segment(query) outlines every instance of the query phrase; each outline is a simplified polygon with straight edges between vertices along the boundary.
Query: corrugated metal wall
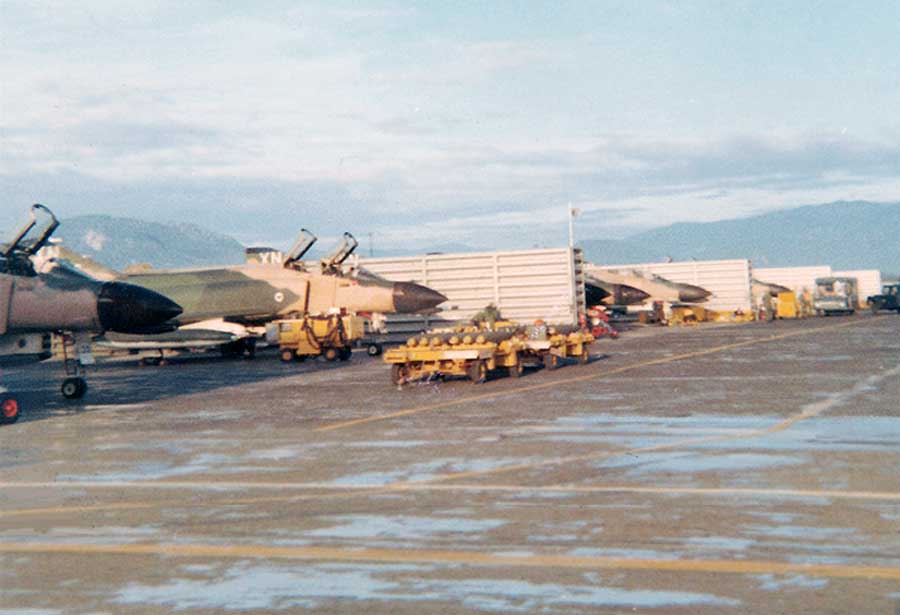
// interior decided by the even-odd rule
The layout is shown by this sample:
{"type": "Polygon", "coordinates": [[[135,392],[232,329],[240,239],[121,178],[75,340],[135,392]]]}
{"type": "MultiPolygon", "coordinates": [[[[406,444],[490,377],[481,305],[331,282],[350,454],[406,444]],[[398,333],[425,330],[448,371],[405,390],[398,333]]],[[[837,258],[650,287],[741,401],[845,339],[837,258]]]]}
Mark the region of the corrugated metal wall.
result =
{"type": "Polygon", "coordinates": [[[731,311],[740,310],[748,311],[752,309],[750,282],[750,261],[745,259],[713,261],[687,261],[681,262],[614,265],[602,265],[600,269],[621,270],[636,270],[646,274],[657,275],[674,282],[692,284],[701,287],[713,293],[703,305],[713,310],[731,311]]]}
{"type": "Polygon", "coordinates": [[[857,278],[858,284],[858,293],[860,306],[865,306],[867,297],[881,293],[882,283],[881,272],[877,270],[846,270],[844,271],[834,271],[832,275],[836,276],[853,277],[857,278]]]}
{"type": "Polygon", "coordinates": [[[358,258],[358,265],[391,281],[412,281],[423,284],[448,296],[448,301],[442,305],[440,314],[426,318],[393,314],[388,317],[388,328],[391,333],[410,332],[470,318],[491,303],[499,308],[503,317],[520,322],[531,322],[539,318],[551,323],[576,323],[578,311],[583,311],[585,298],[581,251],[565,248],[481,253],[460,253],[388,258],[358,258]]]}
{"type": "Polygon", "coordinates": [[[805,289],[811,292],[815,289],[815,279],[821,277],[827,277],[832,275],[831,266],[821,266],[766,268],[753,268],[752,272],[754,278],[762,282],[782,285],[793,290],[799,294],[805,289]]]}

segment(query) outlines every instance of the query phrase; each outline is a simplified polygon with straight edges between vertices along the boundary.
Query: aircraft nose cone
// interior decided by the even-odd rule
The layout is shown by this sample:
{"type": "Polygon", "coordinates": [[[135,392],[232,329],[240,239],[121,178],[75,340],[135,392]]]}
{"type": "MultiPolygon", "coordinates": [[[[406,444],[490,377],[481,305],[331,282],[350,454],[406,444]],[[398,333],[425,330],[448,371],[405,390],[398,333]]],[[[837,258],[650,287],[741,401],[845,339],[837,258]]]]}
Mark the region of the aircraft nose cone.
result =
{"type": "Polygon", "coordinates": [[[706,301],[707,299],[712,293],[698,286],[686,284],[682,284],[679,290],[679,301],[686,303],[698,303],[706,301]]]}
{"type": "Polygon", "coordinates": [[[622,299],[622,305],[633,305],[641,303],[651,296],[647,293],[638,289],[629,287],[625,287],[621,289],[622,299]]]}
{"type": "Polygon", "coordinates": [[[393,284],[393,302],[395,311],[402,313],[412,313],[430,310],[447,300],[447,297],[442,294],[424,286],[418,284],[407,282],[398,282],[393,284]]]}
{"type": "Polygon", "coordinates": [[[123,333],[138,332],[158,326],[182,313],[182,308],[166,297],[154,291],[130,284],[119,282],[107,282],[102,285],[98,298],[98,312],[101,325],[105,330],[123,333]]]}

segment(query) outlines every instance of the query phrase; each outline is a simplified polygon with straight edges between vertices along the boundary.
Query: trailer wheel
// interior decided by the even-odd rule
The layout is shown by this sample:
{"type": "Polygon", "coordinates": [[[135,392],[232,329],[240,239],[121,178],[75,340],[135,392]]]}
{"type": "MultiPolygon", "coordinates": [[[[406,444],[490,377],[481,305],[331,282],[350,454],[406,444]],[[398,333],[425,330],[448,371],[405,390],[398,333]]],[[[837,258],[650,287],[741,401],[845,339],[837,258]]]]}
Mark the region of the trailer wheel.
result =
{"type": "Polygon", "coordinates": [[[468,378],[475,384],[485,383],[487,377],[487,366],[485,361],[481,360],[475,360],[470,366],[468,370],[468,378]]]}
{"type": "Polygon", "coordinates": [[[69,377],[64,380],[61,386],[61,392],[64,397],[71,400],[83,398],[87,390],[87,383],[82,377],[69,377]]]}
{"type": "Polygon", "coordinates": [[[19,408],[17,400],[11,396],[6,398],[0,399],[0,424],[11,424],[16,422],[19,417],[19,408]]]}
{"type": "Polygon", "coordinates": [[[323,352],[323,356],[327,361],[331,362],[335,361],[338,357],[339,353],[337,349],[333,347],[327,347],[323,352]]]}
{"type": "Polygon", "coordinates": [[[558,367],[559,361],[558,357],[554,354],[549,352],[543,356],[543,364],[546,369],[550,371],[554,370],[558,367]]]}
{"type": "Polygon", "coordinates": [[[524,372],[524,365],[520,357],[517,356],[516,364],[508,368],[509,375],[514,378],[518,378],[522,376],[524,372]]]}
{"type": "Polygon", "coordinates": [[[345,347],[340,349],[339,353],[339,357],[340,361],[345,361],[349,360],[352,356],[352,349],[348,347],[345,347]]]}
{"type": "Polygon", "coordinates": [[[293,350],[287,349],[283,349],[281,352],[280,357],[283,362],[292,362],[296,356],[293,350]]]}
{"type": "Polygon", "coordinates": [[[406,366],[396,363],[392,364],[391,371],[391,382],[396,385],[401,385],[405,383],[407,374],[406,366]]]}
{"type": "Polygon", "coordinates": [[[367,352],[368,356],[380,356],[382,353],[382,346],[376,343],[372,343],[367,345],[367,352]]]}

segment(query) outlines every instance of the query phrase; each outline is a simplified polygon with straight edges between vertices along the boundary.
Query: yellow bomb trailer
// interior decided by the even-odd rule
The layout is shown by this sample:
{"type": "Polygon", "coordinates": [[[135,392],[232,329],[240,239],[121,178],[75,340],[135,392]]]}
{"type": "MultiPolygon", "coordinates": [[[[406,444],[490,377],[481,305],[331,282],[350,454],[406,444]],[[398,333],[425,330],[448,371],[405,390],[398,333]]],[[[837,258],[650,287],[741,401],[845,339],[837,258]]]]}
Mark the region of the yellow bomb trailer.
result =
{"type": "Polygon", "coordinates": [[[526,351],[521,359],[527,362],[542,365],[549,370],[557,369],[561,360],[576,358],[580,364],[587,364],[590,358],[589,346],[594,340],[593,336],[578,327],[570,326],[563,326],[559,327],[540,325],[536,325],[525,328],[525,338],[526,351]]]}
{"type": "Polygon", "coordinates": [[[519,377],[524,369],[519,356],[524,347],[522,340],[516,336],[514,329],[509,331],[431,332],[409,339],[405,345],[388,350],[384,356],[385,362],[392,364],[391,381],[396,384],[438,376],[458,376],[467,377],[475,384],[485,382],[489,372],[502,367],[508,368],[511,375],[519,377]]]}
{"type": "Polygon", "coordinates": [[[269,343],[278,344],[283,362],[302,361],[309,357],[322,356],[329,361],[337,360],[346,361],[352,356],[352,344],[364,336],[365,318],[353,315],[329,314],[316,316],[310,315],[275,321],[267,325],[266,336],[269,343]]]}
{"type": "Polygon", "coordinates": [[[591,335],[580,330],[554,332],[529,339],[526,328],[516,326],[487,330],[470,327],[428,332],[408,340],[405,345],[388,350],[384,356],[384,361],[391,364],[391,382],[397,384],[439,376],[460,376],[469,378],[475,384],[484,383],[489,372],[501,368],[506,368],[510,376],[518,377],[523,374],[526,363],[542,364],[549,369],[557,368],[560,359],[576,356],[584,364],[589,357],[588,346],[594,339],[591,335]]]}

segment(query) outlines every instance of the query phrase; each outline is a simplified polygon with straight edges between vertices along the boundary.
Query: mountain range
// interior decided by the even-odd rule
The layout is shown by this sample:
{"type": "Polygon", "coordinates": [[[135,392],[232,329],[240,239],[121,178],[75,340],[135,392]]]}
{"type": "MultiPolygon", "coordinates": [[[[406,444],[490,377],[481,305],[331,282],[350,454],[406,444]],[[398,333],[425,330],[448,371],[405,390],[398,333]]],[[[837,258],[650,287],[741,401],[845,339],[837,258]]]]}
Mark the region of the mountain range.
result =
{"type": "Polygon", "coordinates": [[[900,203],[877,203],[857,201],[831,203],[777,211],[745,218],[705,223],[680,223],[643,232],[621,240],[589,240],[580,242],[588,261],[605,264],[624,264],[648,262],[750,258],[755,266],[764,267],[830,265],[836,269],[874,269],[894,273],[900,272],[900,203]]]}
{"type": "MultiPolygon", "coordinates": [[[[836,269],[878,269],[886,273],[900,273],[900,203],[877,203],[857,201],[807,206],[744,218],[704,223],[680,223],[647,231],[619,240],[586,240],[579,242],[587,260],[602,264],[623,264],[672,260],[702,260],[747,258],[760,267],[821,265],[826,263],[836,269]]],[[[120,270],[132,265],[146,263],[157,268],[236,264],[244,261],[244,246],[231,237],[213,232],[192,224],[164,224],[119,217],[92,215],[67,218],[57,232],[64,245],[105,265],[120,270]]],[[[395,256],[419,254],[426,250],[414,251],[398,246],[378,246],[376,256],[395,256]]],[[[464,252],[475,250],[457,243],[433,247],[429,252],[464,252]]],[[[360,246],[359,253],[366,256],[366,246],[360,246]]]]}

